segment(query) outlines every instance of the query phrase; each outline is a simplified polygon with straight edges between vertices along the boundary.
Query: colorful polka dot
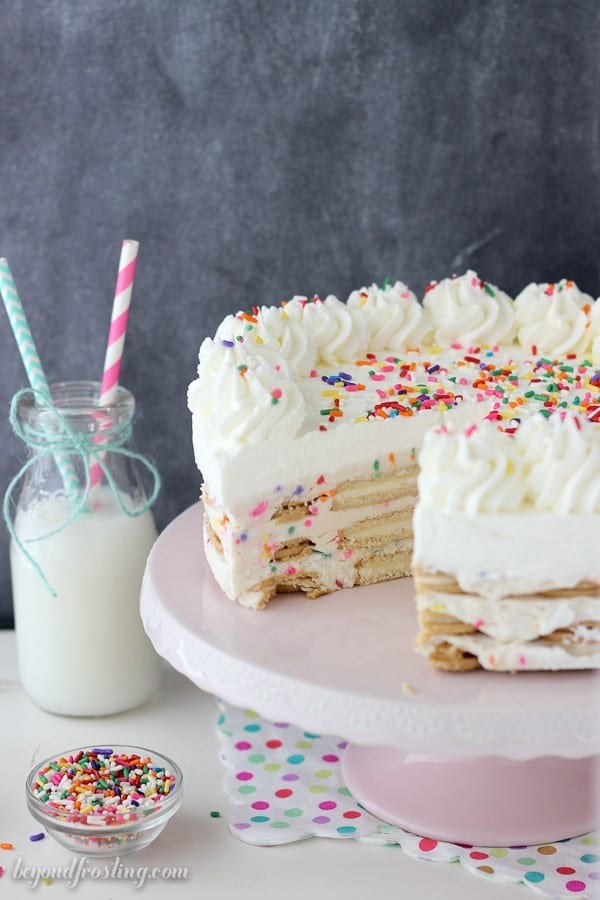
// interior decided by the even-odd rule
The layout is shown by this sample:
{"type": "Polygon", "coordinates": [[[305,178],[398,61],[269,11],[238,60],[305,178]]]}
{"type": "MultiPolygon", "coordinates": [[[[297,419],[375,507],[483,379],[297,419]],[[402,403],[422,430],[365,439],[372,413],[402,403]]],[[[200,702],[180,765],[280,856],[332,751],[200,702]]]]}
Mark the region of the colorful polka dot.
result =
{"type": "Polygon", "coordinates": [[[566,889],[574,893],[580,893],[586,889],[586,885],[583,881],[579,880],[570,880],[565,884],[566,889]]]}
{"type": "Polygon", "coordinates": [[[507,856],[509,852],[506,848],[493,848],[489,850],[489,855],[498,858],[507,856]]]}
{"type": "Polygon", "coordinates": [[[259,732],[262,728],[262,726],[258,724],[254,723],[253,724],[249,724],[245,726],[244,725],[244,730],[248,732],[253,733],[259,732]]]}
{"type": "Polygon", "coordinates": [[[258,815],[256,816],[251,817],[251,821],[257,823],[262,823],[270,821],[268,816],[260,815],[258,815]]]}
{"type": "Polygon", "coordinates": [[[290,789],[280,789],[276,791],[275,790],[275,795],[279,798],[284,799],[293,795],[293,791],[290,789]]]}
{"type": "Polygon", "coordinates": [[[600,855],[588,853],[581,856],[580,860],[585,863],[594,863],[600,861],[600,855]]]}
{"type": "Polygon", "coordinates": [[[247,718],[255,719],[259,718],[259,714],[256,711],[248,709],[244,711],[247,718]]]}
{"type": "Polygon", "coordinates": [[[352,796],[348,788],[344,786],[340,786],[342,787],[339,787],[337,793],[343,796],[351,797],[352,796]]]}
{"type": "Polygon", "coordinates": [[[235,823],[233,827],[239,830],[243,830],[249,828],[251,824],[247,823],[235,823]]]}
{"type": "Polygon", "coordinates": [[[494,870],[495,871],[493,867],[489,865],[482,865],[477,867],[477,870],[482,872],[486,874],[494,874],[494,870]]]}
{"type": "Polygon", "coordinates": [[[336,808],[337,804],[333,801],[321,801],[323,802],[319,803],[319,808],[325,810],[332,810],[336,808]]]}
{"type": "Polygon", "coordinates": [[[270,739],[265,742],[265,746],[270,749],[276,749],[282,746],[282,741],[281,741],[277,739],[270,739]]]}
{"type": "Polygon", "coordinates": [[[554,855],[557,851],[556,847],[552,845],[544,845],[539,847],[538,848],[538,853],[545,855],[554,855]]]}
{"type": "Polygon", "coordinates": [[[535,860],[529,857],[521,857],[516,860],[520,865],[527,866],[533,865],[535,864],[535,860]]]}
{"type": "Polygon", "coordinates": [[[251,749],[252,745],[250,742],[244,741],[239,741],[234,745],[237,750],[243,751],[251,749]]]}
{"type": "Polygon", "coordinates": [[[298,808],[291,808],[285,811],[285,815],[289,817],[294,817],[294,818],[302,815],[303,811],[302,809],[298,808]]]}
{"type": "Polygon", "coordinates": [[[284,821],[277,821],[271,823],[271,827],[281,829],[287,828],[289,827],[289,823],[284,821]]]}
{"type": "Polygon", "coordinates": [[[329,817],[321,815],[313,818],[312,821],[317,824],[326,824],[330,822],[331,821],[329,817]]]}
{"type": "Polygon", "coordinates": [[[242,771],[237,773],[236,778],[240,781],[247,781],[252,780],[254,776],[251,772],[246,771],[242,771]]]}
{"type": "Polygon", "coordinates": [[[533,883],[539,883],[545,879],[545,875],[543,873],[536,871],[529,871],[525,873],[524,878],[527,881],[533,883]]]}
{"type": "Polygon", "coordinates": [[[559,866],[556,870],[557,873],[563,875],[570,875],[575,874],[575,869],[571,867],[567,866],[559,866]]]}
{"type": "Polygon", "coordinates": [[[253,763],[259,764],[265,761],[266,757],[262,754],[258,753],[253,753],[249,755],[248,760],[253,763]]]}
{"type": "Polygon", "coordinates": [[[305,758],[303,754],[293,754],[287,757],[287,762],[292,765],[299,765],[304,762],[305,758]]]}
{"type": "Polygon", "coordinates": [[[257,789],[254,785],[246,784],[241,785],[238,790],[240,794],[248,794],[255,793],[257,789]]]}
{"type": "Polygon", "coordinates": [[[300,740],[296,742],[296,746],[300,749],[309,749],[313,746],[313,742],[312,741],[304,740],[300,740]]]}
{"type": "Polygon", "coordinates": [[[488,853],[483,852],[479,851],[473,851],[468,855],[474,860],[481,860],[488,859],[489,857],[488,853]]]}
{"type": "Polygon", "coordinates": [[[320,735],[313,733],[308,732],[304,732],[304,737],[311,740],[316,740],[320,738],[320,735]]]}
{"type": "Polygon", "coordinates": [[[343,818],[348,819],[353,819],[357,818],[361,816],[360,812],[356,810],[350,810],[343,813],[343,818]]]}
{"type": "Polygon", "coordinates": [[[269,808],[270,804],[268,802],[264,801],[256,801],[251,804],[251,805],[253,809],[260,810],[264,810],[268,808],[269,808]]]}
{"type": "Polygon", "coordinates": [[[317,793],[322,793],[327,791],[326,787],[322,785],[313,785],[309,787],[309,792],[314,794],[317,793]]]}
{"type": "Polygon", "coordinates": [[[282,776],[282,780],[289,782],[298,780],[300,776],[296,774],[291,773],[287,773],[282,776]]]}
{"type": "Polygon", "coordinates": [[[322,756],[322,760],[329,763],[334,763],[339,761],[339,757],[337,755],[333,754],[326,754],[322,756]]]}
{"type": "Polygon", "coordinates": [[[331,770],[320,770],[314,773],[316,778],[325,779],[330,778],[332,774],[331,770]]]}
{"type": "Polygon", "coordinates": [[[595,845],[598,841],[596,835],[587,835],[582,837],[580,841],[582,845],[588,846],[591,845],[595,845]]]}
{"type": "Polygon", "coordinates": [[[267,772],[271,773],[279,771],[281,768],[281,764],[277,763],[266,763],[264,766],[264,770],[267,772]]]}
{"type": "Polygon", "coordinates": [[[340,826],[336,828],[337,833],[344,835],[348,835],[356,833],[356,828],[353,826],[340,826]]]}
{"type": "Polygon", "coordinates": [[[426,838],[422,838],[419,842],[419,849],[425,852],[429,852],[435,849],[438,845],[438,841],[433,839],[426,838]]]}

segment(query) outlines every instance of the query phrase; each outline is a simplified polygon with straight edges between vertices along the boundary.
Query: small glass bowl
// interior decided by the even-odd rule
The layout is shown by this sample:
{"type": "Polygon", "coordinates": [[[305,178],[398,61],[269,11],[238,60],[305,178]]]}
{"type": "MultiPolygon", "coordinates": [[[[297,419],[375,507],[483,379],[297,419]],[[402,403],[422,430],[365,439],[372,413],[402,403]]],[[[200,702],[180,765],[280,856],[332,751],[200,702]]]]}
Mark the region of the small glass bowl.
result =
{"type": "Polygon", "coordinates": [[[89,816],[55,809],[35,796],[34,791],[39,771],[58,758],[77,754],[81,749],[85,752],[104,745],[96,744],[55,754],[36,764],[27,777],[26,784],[26,796],[28,809],[32,815],[58,843],[72,852],[92,857],[105,857],[126,855],[145,848],[161,833],[169,820],[180,807],[182,800],[182,773],[178,766],[168,757],[140,747],[108,744],[115,753],[136,754],[142,757],[150,757],[153,765],[169,769],[176,779],[167,795],[153,807],[119,814],[111,813],[94,814],[89,816]]]}

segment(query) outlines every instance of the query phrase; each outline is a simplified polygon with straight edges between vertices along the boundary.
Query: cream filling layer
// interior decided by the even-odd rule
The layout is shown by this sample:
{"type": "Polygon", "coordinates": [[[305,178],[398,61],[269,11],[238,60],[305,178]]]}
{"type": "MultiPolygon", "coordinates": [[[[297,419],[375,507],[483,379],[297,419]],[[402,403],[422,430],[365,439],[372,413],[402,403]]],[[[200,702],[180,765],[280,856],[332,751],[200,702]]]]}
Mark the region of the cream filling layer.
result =
{"type": "Polygon", "coordinates": [[[485,599],[471,595],[429,592],[417,596],[417,609],[449,615],[473,627],[496,641],[507,642],[528,642],[550,634],[558,629],[576,627],[576,634],[584,638],[598,640],[600,626],[595,630],[578,627],[578,623],[587,621],[600,623],[600,597],[582,596],[562,599],[514,598],[495,600],[485,599]]]}
{"type": "Polygon", "coordinates": [[[574,587],[581,582],[600,583],[600,554],[598,550],[598,536],[600,529],[600,516],[591,514],[556,515],[549,513],[524,512],[520,514],[480,514],[476,516],[440,512],[418,503],[413,519],[414,537],[413,567],[431,573],[440,572],[454,577],[465,594],[478,594],[490,600],[574,587]]]}
{"type": "Polygon", "coordinates": [[[436,635],[418,647],[418,651],[428,656],[439,643],[446,643],[476,657],[484,669],[499,671],[521,671],[589,669],[600,667],[600,643],[574,644],[546,643],[541,641],[529,643],[512,642],[508,643],[496,640],[483,634],[474,635],[436,635]]]}

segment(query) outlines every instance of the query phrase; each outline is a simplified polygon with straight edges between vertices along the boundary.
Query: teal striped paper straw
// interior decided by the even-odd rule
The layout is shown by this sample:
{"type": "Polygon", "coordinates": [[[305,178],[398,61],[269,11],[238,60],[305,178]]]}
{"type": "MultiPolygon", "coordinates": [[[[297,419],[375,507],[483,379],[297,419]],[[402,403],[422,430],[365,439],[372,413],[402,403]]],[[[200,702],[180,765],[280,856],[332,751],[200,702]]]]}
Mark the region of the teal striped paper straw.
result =
{"type": "MultiPolygon", "coordinates": [[[[5,258],[0,258],[0,292],[30,384],[34,390],[43,392],[50,398],[50,393],[48,385],[34,340],[24,312],[8,262],[5,258]]],[[[56,462],[63,481],[66,492],[70,498],[78,496],[80,490],[78,477],[68,457],[61,455],[56,455],[56,462]]]]}

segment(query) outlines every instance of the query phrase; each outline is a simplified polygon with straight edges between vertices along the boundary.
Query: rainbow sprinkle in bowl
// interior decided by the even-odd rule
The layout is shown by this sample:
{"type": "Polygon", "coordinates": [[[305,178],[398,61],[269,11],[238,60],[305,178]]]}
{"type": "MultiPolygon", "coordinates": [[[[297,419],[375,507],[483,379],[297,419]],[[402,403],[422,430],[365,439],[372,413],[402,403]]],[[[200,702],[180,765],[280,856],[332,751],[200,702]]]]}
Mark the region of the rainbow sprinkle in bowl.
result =
{"type": "Polygon", "coordinates": [[[27,806],[34,818],[63,846],[72,852],[99,857],[129,854],[146,847],[161,833],[168,821],[180,807],[182,800],[182,772],[171,759],[146,749],[132,746],[98,745],[64,752],[48,758],[35,766],[28,775],[26,783],[27,806]]]}

